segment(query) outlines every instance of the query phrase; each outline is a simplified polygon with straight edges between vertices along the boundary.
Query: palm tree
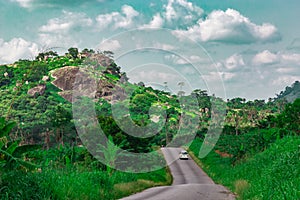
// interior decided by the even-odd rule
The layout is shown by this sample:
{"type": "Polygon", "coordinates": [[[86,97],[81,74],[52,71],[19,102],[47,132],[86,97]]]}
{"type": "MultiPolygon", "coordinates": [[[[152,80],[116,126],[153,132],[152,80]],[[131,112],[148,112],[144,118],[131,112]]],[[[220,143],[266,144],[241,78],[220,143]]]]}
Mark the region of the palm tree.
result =
{"type": "Polygon", "coordinates": [[[178,96],[180,97],[184,96],[185,92],[183,91],[178,91],[178,96]]]}
{"type": "Polygon", "coordinates": [[[182,91],[182,87],[186,84],[183,82],[178,82],[178,86],[180,86],[180,90],[182,91]]]}
{"type": "Polygon", "coordinates": [[[168,85],[167,87],[167,82],[165,80],[164,85],[164,90],[167,91],[168,85]]]}

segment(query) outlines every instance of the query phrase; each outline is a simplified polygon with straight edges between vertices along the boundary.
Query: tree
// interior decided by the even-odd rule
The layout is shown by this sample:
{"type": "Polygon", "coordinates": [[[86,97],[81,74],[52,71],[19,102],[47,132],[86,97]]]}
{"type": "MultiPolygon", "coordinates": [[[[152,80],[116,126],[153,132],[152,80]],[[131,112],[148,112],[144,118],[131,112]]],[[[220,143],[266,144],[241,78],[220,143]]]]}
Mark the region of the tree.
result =
{"type": "Polygon", "coordinates": [[[287,129],[291,131],[292,131],[298,135],[299,135],[300,131],[300,98],[297,99],[293,102],[295,103],[290,103],[286,105],[285,109],[278,117],[279,127],[287,129]]]}
{"type": "Polygon", "coordinates": [[[208,95],[206,90],[196,89],[190,94],[193,95],[197,98],[199,105],[200,108],[210,108],[211,106],[210,97],[208,95]]]}
{"type": "Polygon", "coordinates": [[[34,145],[25,145],[21,146],[19,145],[20,141],[21,140],[10,140],[9,135],[9,134],[13,129],[16,125],[16,123],[14,122],[9,122],[4,119],[6,118],[0,117],[0,176],[1,174],[1,170],[13,170],[21,166],[28,169],[32,169],[36,167],[35,165],[29,162],[22,159],[22,155],[27,152],[38,148],[40,146],[34,145]]]}
{"type": "Polygon", "coordinates": [[[164,85],[164,90],[167,91],[168,89],[167,82],[165,80],[164,85]]]}
{"type": "Polygon", "coordinates": [[[243,121],[244,119],[245,121],[245,114],[243,109],[233,109],[229,111],[228,116],[229,120],[233,123],[233,125],[235,128],[235,134],[238,135],[239,135],[239,130],[240,126],[243,121]]]}
{"type": "Polygon", "coordinates": [[[103,54],[104,55],[112,59],[113,59],[114,55],[115,54],[111,51],[104,51],[103,54]]]}
{"type": "Polygon", "coordinates": [[[70,54],[73,59],[74,59],[78,58],[78,54],[79,52],[77,48],[72,47],[68,49],[69,56],[70,54]]]}
{"type": "Polygon", "coordinates": [[[179,90],[177,94],[180,98],[181,97],[185,95],[185,92],[180,90],[180,92],[179,90]]]}
{"type": "Polygon", "coordinates": [[[96,52],[92,49],[88,49],[86,48],[84,49],[83,49],[81,53],[84,53],[91,54],[96,52]]]}
{"type": "Polygon", "coordinates": [[[180,86],[180,90],[182,91],[182,89],[185,84],[184,82],[178,82],[178,86],[180,86]]]}
{"type": "Polygon", "coordinates": [[[49,117],[52,123],[52,125],[55,130],[55,136],[56,142],[60,142],[62,145],[64,141],[63,142],[64,131],[67,127],[71,125],[70,123],[72,118],[72,116],[70,112],[61,105],[58,105],[55,107],[49,112],[47,114],[49,117]]]}
{"type": "Polygon", "coordinates": [[[137,85],[141,87],[145,87],[145,85],[141,80],[137,85]]]}

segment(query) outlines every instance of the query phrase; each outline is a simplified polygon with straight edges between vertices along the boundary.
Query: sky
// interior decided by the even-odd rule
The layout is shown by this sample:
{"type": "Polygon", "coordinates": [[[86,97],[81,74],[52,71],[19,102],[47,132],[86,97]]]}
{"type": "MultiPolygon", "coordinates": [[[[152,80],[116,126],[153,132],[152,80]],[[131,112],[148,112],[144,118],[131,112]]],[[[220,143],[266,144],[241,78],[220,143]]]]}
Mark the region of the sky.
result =
{"type": "Polygon", "coordinates": [[[180,90],[184,90],[187,94],[195,89],[207,90],[209,94],[214,94],[225,99],[229,98],[240,97],[250,100],[274,97],[287,86],[300,79],[300,1],[296,0],[242,0],[157,0],[149,1],[127,0],[0,0],[0,64],[8,64],[20,59],[32,59],[40,52],[51,50],[61,53],[66,52],[69,47],[90,48],[101,51],[110,50],[114,52],[115,61],[128,75],[130,81],[137,83],[141,81],[150,86],[176,93],[180,90]],[[184,81],[183,87],[177,84],[184,81]]]}

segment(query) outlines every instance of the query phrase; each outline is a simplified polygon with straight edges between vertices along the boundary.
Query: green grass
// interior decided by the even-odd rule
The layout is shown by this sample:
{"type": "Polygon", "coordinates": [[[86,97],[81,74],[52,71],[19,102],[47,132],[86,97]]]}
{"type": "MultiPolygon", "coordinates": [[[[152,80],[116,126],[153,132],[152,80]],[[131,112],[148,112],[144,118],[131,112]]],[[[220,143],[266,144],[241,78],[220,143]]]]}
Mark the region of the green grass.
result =
{"type": "Polygon", "coordinates": [[[66,145],[58,148],[51,148],[47,150],[38,149],[27,153],[25,158],[40,167],[32,171],[26,171],[24,167],[17,170],[0,169],[0,199],[56,199],[60,200],[69,199],[101,199],[105,200],[110,199],[118,199],[141,191],[147,188],[164,185],[169,185],[173,182],[168,168],[163,168],[159,170],[146,173],[130,173],[118,171],[107,172],[105,166],[101,163],[93,158],[84,147],[70,147],[66,145]]]}
{"type": "Polygon", "coordinates": [[[167,170],[163,169],[153,172],[138,174],[128,173],[116,171],[110,175],[106,172],[101,170],[85,171],[85,172],[72,169],[73,170],[60,169],[62,170],[55,169],[57,170],[46,170],[33,172],[11,171],[12,172],[2,174],[0,185],[0,199],[76,199],[80,200],[85,199],[117,199],[135,193],[139,192],[147,188],[155,186],[170,184],[171,182],[170,176],[166,174],[167,170]]]}
{"type": "MultiPolygon", "coordinates": [[[[299,163],[300,155],[300,137],[294,137],[288,136],[279,140],[278,140],[272,144],[264,151],[251,156],[245,157],[234,165],[231,162],[231,158],[223,158],[218,154],[213,151],[206,157],[199,162],[201,166],[216,183],[222,184],[228,187],[237,194],[239,199],[285,199],[289,200],[296,199],[300,199],[300,161],[299,163]]],[[[191,153],[196,155],[201,145],[201,140],[196,140],[190,147],[191,153]]]]}

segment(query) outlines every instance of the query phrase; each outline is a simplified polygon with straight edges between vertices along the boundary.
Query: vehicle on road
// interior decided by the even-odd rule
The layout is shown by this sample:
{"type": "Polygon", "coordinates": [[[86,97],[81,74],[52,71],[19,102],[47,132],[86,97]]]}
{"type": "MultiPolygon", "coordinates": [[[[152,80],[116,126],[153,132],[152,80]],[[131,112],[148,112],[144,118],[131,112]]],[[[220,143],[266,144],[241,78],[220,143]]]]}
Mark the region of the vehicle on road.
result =
{"type": "Polygon", "coordinates": [[[179,154],[179,159],[182,160],[188,160],[188,152],[184,150],[182,150],[179,154]]]}

